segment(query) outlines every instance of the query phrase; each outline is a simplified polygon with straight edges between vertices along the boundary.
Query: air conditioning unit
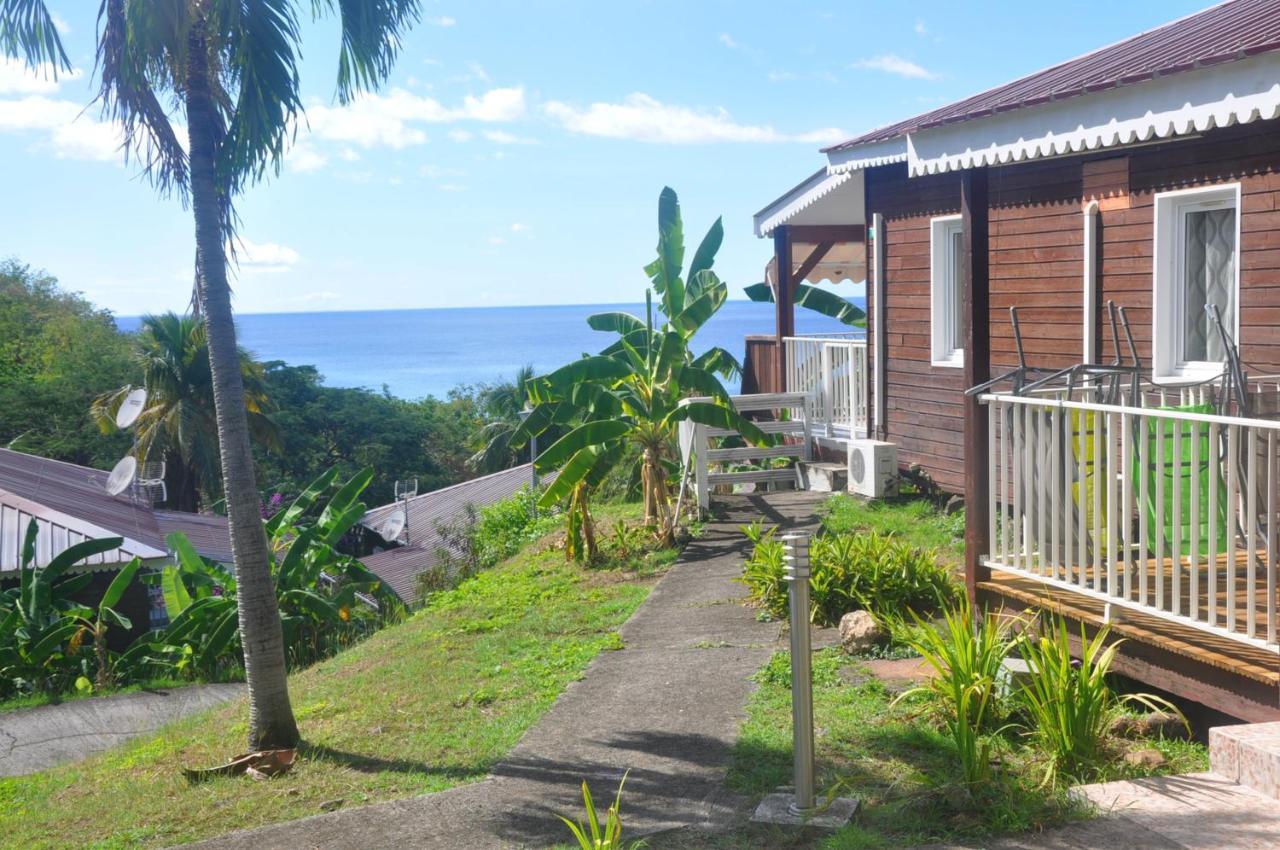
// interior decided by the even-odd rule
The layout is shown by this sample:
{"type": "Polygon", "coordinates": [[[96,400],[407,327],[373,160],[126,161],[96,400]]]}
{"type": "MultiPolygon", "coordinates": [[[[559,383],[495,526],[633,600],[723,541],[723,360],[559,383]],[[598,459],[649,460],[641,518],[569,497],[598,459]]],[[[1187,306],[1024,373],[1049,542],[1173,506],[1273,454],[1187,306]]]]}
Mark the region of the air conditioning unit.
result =
{"type": "Polygon", "coordinates": [[[899,481],[896,444],[868,439],[854,439],[849,442],[848,459],[848,491],[869,498],[879,499],[897,495],[899,481]]]}

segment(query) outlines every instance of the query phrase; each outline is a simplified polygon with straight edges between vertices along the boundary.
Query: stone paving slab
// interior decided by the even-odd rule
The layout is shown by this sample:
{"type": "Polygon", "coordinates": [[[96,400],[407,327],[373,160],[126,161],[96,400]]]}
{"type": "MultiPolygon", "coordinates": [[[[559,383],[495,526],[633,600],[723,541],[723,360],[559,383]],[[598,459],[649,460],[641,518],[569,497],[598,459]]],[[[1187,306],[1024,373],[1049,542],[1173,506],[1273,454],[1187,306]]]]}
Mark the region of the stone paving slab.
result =
{"type": "Polygon", "coordinates": [[[83,699],[0,714],[0,777],[21,776],[80,759],[156,730],[170,722],[227,701],[244,693],[242,684],[212,684],[83,699]]]}
{"type": "Polygon", "coordinates": [[[580,782],[587,780],[599,805],[608,805],[624,773],[629,771],[622,807],[628,835],[633,837],[677,827],[715,828],[743,818],[748,802],[724,791],[722,783],[753,684],[749,679],[779,645],[780,625],[760,622],[741,603],[746,588],[736,580],[748,546],[737,527],[764,513],[769,522],[789,527],[812,524],[820,495],[797,493],[727,500],[719,517],[687,549],[621,631],[625,648],[597,656],[582,680],[572,684],[485,781],[422,797],[331,813],[211,839],[198,847],[255,850],[270,848],[466,848],[472,850],[544,847],[570,838],[556,814],[581,815],[580,782]]]}

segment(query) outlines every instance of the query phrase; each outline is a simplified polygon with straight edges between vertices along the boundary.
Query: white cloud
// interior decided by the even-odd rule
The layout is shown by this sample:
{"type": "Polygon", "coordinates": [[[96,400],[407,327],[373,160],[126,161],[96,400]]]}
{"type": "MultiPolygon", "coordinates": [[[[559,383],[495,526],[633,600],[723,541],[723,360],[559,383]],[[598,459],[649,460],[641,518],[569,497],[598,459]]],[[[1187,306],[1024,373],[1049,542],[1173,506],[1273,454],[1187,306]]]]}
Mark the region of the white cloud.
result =
{"type": "Polygon", "coordinates": [[[239,268],[243,271],[274,273],[287,271],[302,259],[295,249],[275,243],[256,243],[242,237],[235,243],[234,248],[239,268]]]}
{"type": "Polygon", "coordinates": [[[70,25],[58,13],[50,11],[50,16],[55,28],[61,36],[68,35],[71,31],[70,25]]]}
{"type": "Polygon", "coordinates": [[[0,94],[36,95],[56,93],[63,82],[79,79],[83,76],[83,71],[77,68],[70,71],[57,71],[50,63],[43,63],[33,68],[21,60],[0,56],[0,94]]]}
{"type": "Polygon", "coordinates": [[[118,124],[96,121],[87,114],[82,115],[82,106],[69,101],[33,95],[11,100],[0,99],[0,132],[35,131],[45,133],[45,144],[58,158],[103,161],[123,161],[119,151],[124,136],[118,124]]]}
{"type": "Polygon", "coordinates": [[[290,170],[302,173],[317,171],[325,166],[328,162],[328,158],[304,140],[296,143],[290,150],[287,156],[287,164],[290,170]]]}
{"type": "Polygon", "coordinates": [[[457,21],[454,17],[448,16],[438,16],[436,17],[429,17],[424,19],[424,23],[428,25],[444,28],[450,28],[456,26],[457,21]]]}
{"type": "Polygon", "coordinates": [[[312,133],[319,138],[349,143],[363,147],[384,146],[399,149],[425,143],[428,135],[415,124],[435,124],[468,121],[491,123],[514,121],[525,114],[525,99],[523,87],[494,88],[477,97],[468,95],[460,106],[450,108],[433,98],[416,95],[404,89],[394,88],[384,94],[366,94],[347,106],[329,106],[314,103],[308,110],[308,120],[312,133]]]}
{"type": "Polygon", "coordinates": [[[490,77],[482,65],[477,62],[472,61],[467,64],[472,77],[483,82],[490,82],[490,77]]]}
{"type": "Polygon", "coordinates": [[[682,106],[665,104],[643,93],[632,93],[619,103],[597,102],[582,110],[562,102],[553,101],[546,104],[545,113],[571,132],[601,137],[670,144],[691,144],[737,142],[764,143],[791,142],[827,143],[846,137],[840,129],[828,128],[801,134],[785,134],[768,125],[749,125],[735,122],[724,109],[698,110],[682,106]]]}
{"type": "Polygon", "coordinates": [[[530,225],[520,222],[515,222],[510,226],[510,230],[514,233],[528,232],[532,230],[530,225]]]}
{"type": "Polygon", "coordinates": [[[532,138],[519,136],[509,132],[500,130],[486,130],[482,132],[485,139],[496,144],[511,145],[531,145],[538,144],[537,140],[532,138]]]}
{"type": "Polygon", "coordinates": [[[913,62],[893,54],[884,54],[873,57],[862,59],[854,63],[852,67],[862,69],[879,71],[910,79],[931,80],[937,78],[936,74],[913,62]]]}
{"type": "Polygon", "coordinates": [[[448,134],[449,138],[454,141],[460,143],[464,143],[471,140],[474,134],[469,131],[460,129],[449,130],[448,134]]]}
{"type": "Polygon", "coordinates": [[[914,31],[917,35],[922,36],[928,35],[928,30],[923,20],[918,19],[914,26],[914,31]]]}
{"type": "Polygon", "coordinates": [[[719,42],[730,49],[739,49],[740,45],[729,33],[721,33],[718,37],[719,42]]]}
{"type": "Polygon", "coordinates": [[[502,237],[497,235],[488,237],[488,243],[493,246],[498,246],[504,244],[506,240],[502,237]]]}

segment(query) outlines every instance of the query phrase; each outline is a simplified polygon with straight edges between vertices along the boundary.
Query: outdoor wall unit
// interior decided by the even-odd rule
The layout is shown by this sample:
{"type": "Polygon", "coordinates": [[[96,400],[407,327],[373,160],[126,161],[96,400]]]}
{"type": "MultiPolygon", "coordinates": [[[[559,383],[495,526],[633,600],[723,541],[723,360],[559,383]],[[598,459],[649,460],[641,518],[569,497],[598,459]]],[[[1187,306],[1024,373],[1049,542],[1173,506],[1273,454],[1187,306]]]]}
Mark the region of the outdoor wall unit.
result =
{"type": "Polygon", "coordinates": [[[849,468],[848,483],[849,492],[865,497],[876,499],[889,497],[897,494],[899,481],[896,444],[870,439],[854,439],[849,442],[848,464],[849,468]]]}

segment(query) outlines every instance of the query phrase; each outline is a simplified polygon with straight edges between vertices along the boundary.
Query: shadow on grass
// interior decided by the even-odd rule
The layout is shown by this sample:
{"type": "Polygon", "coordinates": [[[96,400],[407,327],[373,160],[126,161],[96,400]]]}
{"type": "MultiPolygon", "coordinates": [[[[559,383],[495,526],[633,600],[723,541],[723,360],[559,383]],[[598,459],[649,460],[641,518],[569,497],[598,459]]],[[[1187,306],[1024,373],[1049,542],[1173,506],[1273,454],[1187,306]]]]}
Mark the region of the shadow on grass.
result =
{"type": "Polygon", "coordinates": [[[473,781],[483,778],[489,774],[488,766],[463,767],[433,765],[418,761],[399,759],[389,759],[367,754],[349,752],[318,744],[303,742],[299,752],[305,758],[318,761],[323,761],[367,774],[392,773],[437,776],[460,782],[473,781]]]}

